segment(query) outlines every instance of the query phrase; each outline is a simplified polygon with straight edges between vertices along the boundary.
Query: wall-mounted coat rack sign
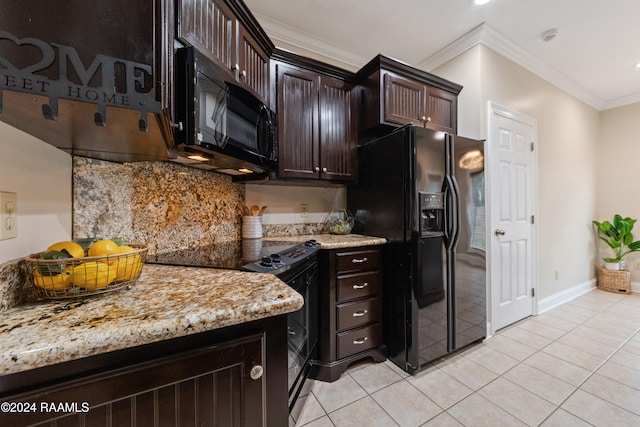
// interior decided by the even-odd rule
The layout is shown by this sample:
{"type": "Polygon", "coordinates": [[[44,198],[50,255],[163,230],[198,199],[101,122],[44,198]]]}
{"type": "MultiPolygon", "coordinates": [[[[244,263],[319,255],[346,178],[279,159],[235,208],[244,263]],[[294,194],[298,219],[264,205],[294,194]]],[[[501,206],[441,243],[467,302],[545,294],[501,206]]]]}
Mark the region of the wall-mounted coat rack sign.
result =
{"type": "Polygon", "coordinates": [[[106,107],[118,107],[140,111],[139,127],[141,131],[147,132],[147,113],[159,113],[162,107],[155,97],[153,71],[152,65],[96,54],[91,63],[85,65],[74,48],[55,43],[49,43],[36,38],[18,38],[6,31],[0,31],[0,47],[4,44],[6,48],[0,48],[0,113],[3,109],[2,90],[9,90],[49,97],[49,103],[42,105],[42,113],[47,120],[58,120],[58,100],[63,99],[97,104],[97,111],[94,115],[95,125],[106,126],[106,107]]]}

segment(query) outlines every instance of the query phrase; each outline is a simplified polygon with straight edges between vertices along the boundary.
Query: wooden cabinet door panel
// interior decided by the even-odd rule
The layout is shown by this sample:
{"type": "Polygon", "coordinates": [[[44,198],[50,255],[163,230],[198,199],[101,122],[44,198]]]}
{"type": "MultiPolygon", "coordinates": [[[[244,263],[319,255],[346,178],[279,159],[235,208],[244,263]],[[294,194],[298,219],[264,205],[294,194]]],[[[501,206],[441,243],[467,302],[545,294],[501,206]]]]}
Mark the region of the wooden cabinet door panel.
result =
{"type": "Polygon", "coordinates": [[[426,105],[428,121],[426,126],[433,129],[451,133],[456,133],[457,129],[457,96],[443,90],[429,87],[428,86],[426,94],[426,105]]]}
{"type": "Polygon", "coordinates": [[[384,120],[391,123],[406,124],[412,123],[420,125],[425,114],[425,85],[423,84],[387,73],[384,76],[384,120]]]}
{"type": "Polygon", "coordinates": [[[355,177],[355,170],[356,142],[352,127],[351,104],[351,97],[350,86],[339,80],[322,77],[320,81],[320,93],[319,97],[320,107],[320,178],[330,180],[349,180],[355,177]]]}
{"type": "Polygon", "coordinates": [[[262,333],[223,344],[185,352],[151,361],[86,377],[74,381],[6,398],[13,401],[34,402],[38,405],[43,402],[88,402],[88,410],[70,414],[47,412],[9,414],[10,418],[2,419],[2,425],[50,425],[51,420],[56,419],[56,425],[89,425],[114,426],[154,425],[154,420],[158,420],[161,425],[189,425],[266,426],[265,375],[253,380],[250,374],[252,367],[258,365],[265,366],[263,358],[265,339],[262,333]]]}
{"type": "Polygon", "coordinates": [[[233,74],[237,61],[236,54],[237,22],[231,11],[223,2],[217,3],[212,0],[180,0],[180,10],[178,30],[178,37],[190,44],[209,57],[228,72],[233,74]]]}
{"type": "Polygon", "coordinates": [[[317,74],[279,64],[277,68],[277,87],[278,97],[277,102],[279,142],[279,178],[318,178],[320,161],[319,157],[318,104],[318,92],[319,78],[317,74]]]}
{"type": "Polygon", "coordinates": [[[256,93],[262,101],[268,104],[270,83],[269,78],[269,58],[266,53],[257,47],[257,43],[249,34],[244,27],[239,25],[239,80],[245,84],[256,93]]]}

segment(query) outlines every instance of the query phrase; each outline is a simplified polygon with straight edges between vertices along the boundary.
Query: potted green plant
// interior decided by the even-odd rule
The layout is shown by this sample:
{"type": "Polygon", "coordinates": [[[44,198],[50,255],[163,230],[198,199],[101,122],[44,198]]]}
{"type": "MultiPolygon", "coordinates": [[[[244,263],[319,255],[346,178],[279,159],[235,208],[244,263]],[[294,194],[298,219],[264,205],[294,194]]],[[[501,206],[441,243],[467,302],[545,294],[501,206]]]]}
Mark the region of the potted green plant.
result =
{"type": "Polygon", "coordinates": [[[615,214],[612,222],[607,221],[599,222],[594,220],[593,223],[598,229],[599,238],[607,244],[614,251],[614,256],[603,258],[606,268],[610,270],[618,270],[622,269],[622,258],[630,253],[640,251],[640,240],[633,242],[633,237],[632,230],[637,220],[628,217],[624,218],[621,215],[615,214]]]}

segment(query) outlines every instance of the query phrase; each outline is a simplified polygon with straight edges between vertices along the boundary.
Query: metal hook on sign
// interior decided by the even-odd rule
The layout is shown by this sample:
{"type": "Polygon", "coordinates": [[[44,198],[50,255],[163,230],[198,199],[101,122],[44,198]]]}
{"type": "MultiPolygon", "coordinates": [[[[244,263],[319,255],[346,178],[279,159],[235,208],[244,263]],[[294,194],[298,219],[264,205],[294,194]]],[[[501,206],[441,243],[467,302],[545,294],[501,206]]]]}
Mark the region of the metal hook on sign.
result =
{"type": "Polygon", "coordinates": [[[42,112],[45,119],[57,121],[58,117],[58,99],[50,96],[49,100],[49,104],[42,104],[42,112]]]}
{"type": "Polygon", "coordinates": [[[94,122],[96,126],[106,127],[106,107],[103,105],[98,105],[98,112],[94,113],[94,122]]]}
{"type": "Polygon", "coordinates": [[[147,112],[141,110],[140,113],[140,118],[138,123],[139,131],[147,133],[148,131],[147,112]]]}

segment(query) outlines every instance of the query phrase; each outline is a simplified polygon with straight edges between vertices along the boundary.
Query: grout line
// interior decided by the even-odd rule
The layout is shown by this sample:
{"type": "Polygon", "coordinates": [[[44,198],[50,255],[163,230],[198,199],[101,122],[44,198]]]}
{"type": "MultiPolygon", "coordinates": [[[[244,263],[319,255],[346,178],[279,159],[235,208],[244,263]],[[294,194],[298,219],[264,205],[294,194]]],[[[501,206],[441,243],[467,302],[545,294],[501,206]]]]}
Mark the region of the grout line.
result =
{"type": "MultiPolygon", "coordinates": [[[[605,364],[625,345],[632,340],[634,336],[640,332],[640,328],[637,328],[631,335],[614,350],[596,367],[592,371],[585,379],[581,381],[569,395],[561,402],[557,406],[541,423],[542,424],[561,408],[561,406],[577,392],[583,384],[584,384],[605,364]]],[[[624,300],[621,300],[609,307],[610,308],[624,300]]],[[[595,396],[599,398],[606,401],[606,399],[603,399],[598,396],[595,396]]],[[[573,415],[581,419],[581,418],[574,414],[573,415]]],[[[625,410],[627,409],[621,408],[625,410]]],[[[586,422],[586,420],[582,420],[586,422]]]]}

